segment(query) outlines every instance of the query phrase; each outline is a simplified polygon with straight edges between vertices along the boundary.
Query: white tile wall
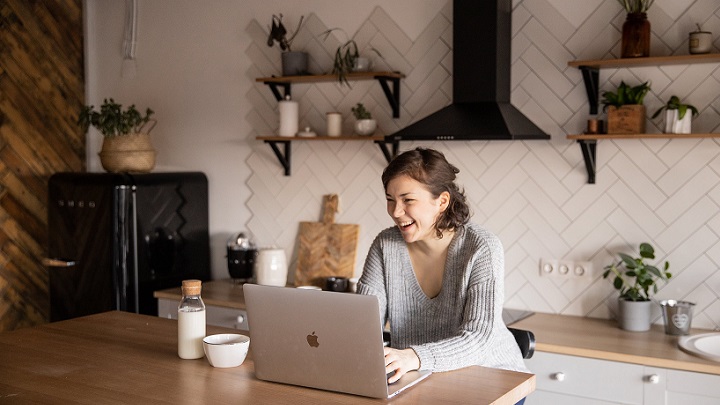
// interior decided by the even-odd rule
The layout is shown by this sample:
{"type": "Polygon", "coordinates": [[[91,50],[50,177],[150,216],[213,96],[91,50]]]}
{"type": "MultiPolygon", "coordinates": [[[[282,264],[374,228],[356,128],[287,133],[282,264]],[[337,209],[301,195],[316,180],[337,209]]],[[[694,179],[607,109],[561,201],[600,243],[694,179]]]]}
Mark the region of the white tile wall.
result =
{"type": "MultiPolygon", "coordinates": [[[[460,179],[473,206],[474,219],[499,235],[506,249],[506,305],[546,312],[611,318],[616,295],[609,282],[600,276],[602,267],[612,261],[616,251],[633,251],[645,240],[655,245],[659,260],[669,260],[675,277],[656,296],[697,302],[693,326],[711,328],[720,327],[720,142],[715,139],[665,140],[623,140],[599,142],[597,184],[588,185],[581,151],[565,134],[581,132],[590,115],[580,72],[567,66],[568,60],[617,57],[624,14],[615,0],[584,0],[577,2],[550,0],[517,0],[513,2],[512,102],[553,137],[548,142],[421,142],[400,144],[403,150],[421,146],[439,148],[461,169],[460,179]],[[538,264],[541,258],[593,261],[595,276],[578,282],[539,278],[538,264]]],[[[348,142],[296,142],[292,144],[292,176],[286,177],[268,146],[257,141],[247,162],[253,172],[247,183],[253,194],[247,204],[253,215],[248,227],[260,244],[284,246],[294,265],[297,222],[319,219],[322,194],[339,193],[342,205],[337,221],[362,225],[356,273],[360,274],[364,256],[374,236],[389,225],[379,176],[386,162],[374,143],[348,142]]],[[[375,60],[379,69],[388,66],[407,75],[401,90],[401,118],[394,120],[378,83],[354,83],[351,89],[334,83],[295,85],[292,94],[301,104],[301,127],[310,126],[323,133],[325,111],[342,111],[347,132],[352,126],[350,107],[362,101],[378,119],[381,133],[390,133],[450,103],[452,89],[452,1],[448,3],[416,38],[409,38],[381,7],[376,8],[355,35],[364,54],[374,57],[369,48],[379,49],[386,61],[375,60]]],[[[698,107],[702,114],[693,122],[695,132],[720,132],[720,64],[702,64],[624,69],[605,69],[600,72],[601,89],[611,89],[622,80],[630,82],[651,81],[652,91],[645,100],[649,115],[675,93],[698,107]]],[[[720,4],[715,0],[685,1],[657,0],[648,14],[653,28],[653,54],[687,54],[687,33],[699,23],[720,38],[720,4]]],[[[323,41],[318,35],[330,25],[311,14],[294,48],[310,50],[314,72],[331,70],[331,55],[343,35],[323,41]]],[[[249,136],[268,135],[277,128],[277,112],[270,91],[259,84],[245,96],[254,107],[247,117],[256,131],[249,136]]],[[[262,24],[255,21],[245,30],[256,39],[245,53],[255,64],[247,74],[251,78],[279,73],[278,50],[267,48],[262,24]]],[[[662,120],[648,121],[648,132],[660,132],[662,120]]],[[[720,39],[715,39],[715,52],[719,52],[720,39]]]]}

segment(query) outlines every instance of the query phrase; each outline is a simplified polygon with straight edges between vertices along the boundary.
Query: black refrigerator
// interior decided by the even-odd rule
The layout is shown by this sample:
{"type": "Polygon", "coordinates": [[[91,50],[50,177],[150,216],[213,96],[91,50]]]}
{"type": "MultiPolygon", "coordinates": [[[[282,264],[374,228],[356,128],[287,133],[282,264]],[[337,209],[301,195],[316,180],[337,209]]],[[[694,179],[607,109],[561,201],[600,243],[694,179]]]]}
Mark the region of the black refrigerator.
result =
{"type": "Polygon", "coordinates": [[[113,173],[58,173],[51,176],[48,187],[48,257],[45,261],[49,272],[50,321],[57,321],[112,310],[119,310],[157,316],[157,300],[152,296],[155,290],[180,286],[183,279],[199,279],[205,281],[210,279],[210,263],[208,221],[208,184],[206,176],[199,172],[174,172],[139,174],[113,173]]]}

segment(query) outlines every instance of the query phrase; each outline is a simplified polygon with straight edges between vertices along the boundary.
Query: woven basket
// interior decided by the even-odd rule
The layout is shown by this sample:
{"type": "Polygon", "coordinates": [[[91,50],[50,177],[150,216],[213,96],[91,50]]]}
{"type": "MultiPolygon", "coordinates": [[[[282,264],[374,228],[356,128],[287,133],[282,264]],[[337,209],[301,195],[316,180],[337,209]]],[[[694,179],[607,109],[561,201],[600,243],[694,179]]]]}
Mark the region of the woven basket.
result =
{"type": "Polygon", "coordinates": [[[120,172],[128,172],[145,173],[149,172],[154,168],[156,153],[150,141],[148,133],[136,133],[125,135],[105,138],[99,156],[103,167],[106,171],[115,173],[120,172]]]}

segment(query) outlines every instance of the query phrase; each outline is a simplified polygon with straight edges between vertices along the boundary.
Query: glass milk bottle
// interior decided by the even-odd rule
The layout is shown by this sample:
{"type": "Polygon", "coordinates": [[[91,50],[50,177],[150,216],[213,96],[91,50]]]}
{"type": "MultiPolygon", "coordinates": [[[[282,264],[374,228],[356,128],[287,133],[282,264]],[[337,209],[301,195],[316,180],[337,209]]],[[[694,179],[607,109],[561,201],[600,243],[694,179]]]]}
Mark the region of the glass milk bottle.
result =
{"type": "Polygon", "coordinates": [[[200,295],[201,293],[201,280],[183,280],[182,285],[182,299],[178,307],[178,354],[181,359],[196,359],[204,357],[203,342],[206,332],[206,317],[205,306],[200,295]]]}

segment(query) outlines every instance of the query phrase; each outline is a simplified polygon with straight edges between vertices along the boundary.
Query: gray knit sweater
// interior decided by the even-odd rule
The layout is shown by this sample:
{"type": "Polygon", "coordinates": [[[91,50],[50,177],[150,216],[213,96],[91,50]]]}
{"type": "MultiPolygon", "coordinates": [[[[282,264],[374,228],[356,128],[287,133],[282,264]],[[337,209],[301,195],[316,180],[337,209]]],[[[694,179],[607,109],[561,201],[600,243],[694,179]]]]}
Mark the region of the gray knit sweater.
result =
{"type": "Polygon", "coordinates": [[[502,309],[504,297],[504,254],[500,240],[492,233],[474,224],[469,224],[457,230],[450,244],[440,293],[435,298],[429,299],[422,290],[414,274],[407,246],[397,227],[385,229],[375,239],[368,253],[361,278],[358,283],[357,293],[378,296],[382,323],[389,321],[392,347],[399,349],[411,347],[420,358],[420,370],[445,371],[476,365],[527,372],[517,344],[502,320],[502,309]]]}

